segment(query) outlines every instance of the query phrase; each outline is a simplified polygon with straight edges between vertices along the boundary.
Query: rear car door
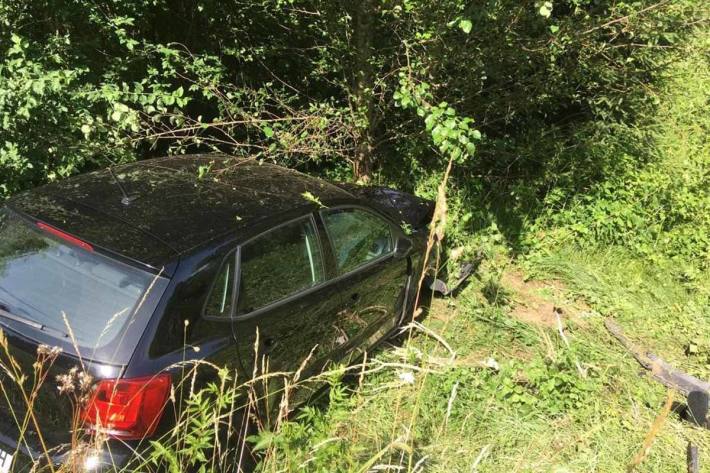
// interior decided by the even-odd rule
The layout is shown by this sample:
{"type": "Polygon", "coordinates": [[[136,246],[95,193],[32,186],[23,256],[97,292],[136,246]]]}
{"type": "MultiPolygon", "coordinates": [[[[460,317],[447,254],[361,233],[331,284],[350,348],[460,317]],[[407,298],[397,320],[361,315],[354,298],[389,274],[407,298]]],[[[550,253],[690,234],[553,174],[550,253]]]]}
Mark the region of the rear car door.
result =
{"type": "Polygon", "coordinates": [[[395,257],[395,242],[403,235],[400,229],[374,211],[361,207],[352,206],[322,210],[320,214],[333,252],[335,267],[344,304],[335,323],[342,343],[342,350],[350,358],[368,348],[394,328],[398,321],[410,273],[408,259],[395,257]]]}
{"type": "MultiPolygon", "coordinates": [[[[302,368],[300,380],[318,372],[329,360],[338,336],[333,320],[341,307],[337,284],[329,280],[326,262],[315,219],[310,215],[274,228],[239,246],[236,256],[238,263],[236,306],[233,328],[243,370],[247,375],[285,372],[292,373],[302,368]]],[[[267,387],[272,391],[279,388],[280,382],[269,382],[267,387]]],[[[292,374],[275,378],[293,378],[292,374]]]]}

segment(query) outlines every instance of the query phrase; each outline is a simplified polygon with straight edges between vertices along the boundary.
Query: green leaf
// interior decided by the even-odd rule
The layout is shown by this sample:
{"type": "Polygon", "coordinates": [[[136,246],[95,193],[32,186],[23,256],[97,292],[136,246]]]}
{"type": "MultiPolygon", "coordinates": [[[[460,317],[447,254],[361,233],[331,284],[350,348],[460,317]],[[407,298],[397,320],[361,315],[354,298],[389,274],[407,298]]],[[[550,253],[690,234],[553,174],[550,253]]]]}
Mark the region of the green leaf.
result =
{"type": "Polygon", "coordinates": [[[202,180],[203,179],[207,176],[207,174],[211,171],[212,163],[208,164],[210,165],[202,165],[198,167],[198,179],[202,180]]]}
{"type": "Polygon", "coordinates": [[[443,127],[440,125],[438,125],[434,127],[434,128],[431,132],[432,138],[435,144],[439,144],[443,141],[444,137],[445,136],[442,136],[444,131],[443,127]]]}
{"type": "Polygon", "coordinates": [[[462,31],[468,35],[471,31],[473,26],[471,21],[466,19],[464,19],[459,22],[459,26],[462,31]]]}
{"type": "Polygon", "coordinates": [[[319,198],[307,190],[306,192],[302,193],[301,196],[308,201],[316,204],[320,207],[323,208],[327,207],[322,204],[322,203],[319,198]]]}
{"type": "Polygon", "coordinates": [[[272,445],[275,440],[275,435],[271,432],[267,431],[263,431],[257,435],[247,437],[248,441],[255,445],[251,448],[255,451],[260,451],[268,449],[272,445]]]}
{"type": "Polygon", "coordinates": [[[266,137],[269,138],[273,137],[274,133],[274,130],[270,127],[266,126],[262,128],[262,130],[266,137]]]}
{"type": "Polygon", "coordinates": [[[555,25],[551,25],[550,24],[549,29],[553,34],[559,31],[559,26],[555,25]]]}

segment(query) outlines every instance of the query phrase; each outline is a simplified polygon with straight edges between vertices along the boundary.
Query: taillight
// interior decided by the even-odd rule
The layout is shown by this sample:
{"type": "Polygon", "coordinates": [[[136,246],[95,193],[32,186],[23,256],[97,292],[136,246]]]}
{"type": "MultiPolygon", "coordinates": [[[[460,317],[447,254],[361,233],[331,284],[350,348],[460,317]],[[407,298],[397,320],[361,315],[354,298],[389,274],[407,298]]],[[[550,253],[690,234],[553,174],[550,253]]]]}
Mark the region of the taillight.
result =
{"type": "Polygon", "coordinates": [[[140,439],[151,436],[154,432],[162,414],[171,389],[171,378],[169,374],[162,374],[147,378],[103,380],[98,383],[83,413],[83,419],[89,428],[106,432],[109,436],[126,440],[133,439],[140,439]]]}

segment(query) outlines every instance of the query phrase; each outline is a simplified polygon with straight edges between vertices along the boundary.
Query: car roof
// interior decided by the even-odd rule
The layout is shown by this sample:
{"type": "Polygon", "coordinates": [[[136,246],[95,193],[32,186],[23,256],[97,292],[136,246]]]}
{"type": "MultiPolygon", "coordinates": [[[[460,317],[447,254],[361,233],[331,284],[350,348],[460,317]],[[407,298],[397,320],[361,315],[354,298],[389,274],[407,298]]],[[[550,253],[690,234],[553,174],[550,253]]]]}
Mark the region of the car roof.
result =
{"type": "Polygon", "coordinates": [[[180,255],[226,235],[238,235],[256,222],[271,218],[278,222],[278,215],[298,209],[318,208],[318,204],[353,199],[353,195],[334,184],[276,165],[218,154],[157,158],[88,173],[61,181],[21,194],[10,201],[9,206],[31,217],[45,222],[95,245],[154,268],[159,268],[173,261],[180,255]]]}

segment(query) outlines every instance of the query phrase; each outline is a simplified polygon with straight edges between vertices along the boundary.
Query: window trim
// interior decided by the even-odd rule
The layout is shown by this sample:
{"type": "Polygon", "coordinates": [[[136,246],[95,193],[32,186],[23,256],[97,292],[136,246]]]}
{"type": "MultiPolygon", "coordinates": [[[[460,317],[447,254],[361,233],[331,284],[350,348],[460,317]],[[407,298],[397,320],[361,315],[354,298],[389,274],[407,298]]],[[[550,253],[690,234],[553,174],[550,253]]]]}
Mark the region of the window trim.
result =
{"type": "Polygon", "coordinates": [[[319,216],[321,220],[333,254],[336,274],[334,280],[338,280],[344,278],[394,256],[396,249],[396,233],[398,233],[395,229],[401,230],[395,225],[389,219],[370,208],[359,205],[340,205],[319,210],[319,216]],[[390,245],[391,247],[389,252],[374,259],[362,263],[346,272],[340,273],[335,255],[336,248],[324,215],[329,212],[340,210],[360,210],[366,213],[373,215],[381,220],[389,226],[390,230],[390,245]]]}
{"type": "MultiPolygon", "coordinates": [[[[347,209],[360,209],[366,212],[373,214],[388,223],[393,232],[392,237],[394,241],[397,235],[402,233],[401,228],[394,224],[391,219],[375,210],[365,206],[356,204],[344,204],[330,207],[289,220],[249,238],[228,253],[223,259],[220,266],[220,271],[229,258],[234,258],[235,264],[235,275],[231,314],[227,316],[211,316],[205,315],[203,307],[203,318],[214,321],[223,322],[229,321],[234,322],[241,322],[250,320],[279,307],[330,285],[339,283],[353,274],[366,270],[386,260],[394,257],[394,249],[389,253],[361,265],[346,273],[340,274],[331,274],[326,262],[326,258],[331,258],[334,250],[322,213],[330,210],[347,209]],[[324,280],[319,284],[299,291],[246,314],[236,314],[236,304],[238,300],[239,292],[238,288],[241,281],[241,247],[266,234],[279,228],[309,218],[316,232],[316,237],[322,257],[321,262],[324,268],[324,280]],[[321,236],[324,231],[326,240],[321,236]],[[328,253],[325,252],[327,245],[328,253]]],[[[210,287],[210,296],[219,275],[219,271],[210,287]]],[[[337,271],[337,267],[332,267],[333,271],[337,271]]]]}
{"type": "Polygon", "coordinates": [[[209,290],[207,292],[207,296],[204,301],[201,313],[203,319],[208,320],[221,322],[230,321],[234,316],[235,309],[237,282],[237,262],[238,248],[228,252],[226,256],[222,258],[215,276],[211,282],[209,290]],[[231,305],[229,313],[221,316],[207,314],[207,306],[211,298],[218,283],[221,274],[231,257],[234,264],[232,271],[234,277],[232,279],[232,290],[231,305]]]}
{"type": "Polygon", "coordinates": [[[274,308],[292,301],[296,298],[308,294],[329,284],[334,280],[329,277],[325,261],[326,256],[321,239],[319,229],[313,213],[310,213],[282,223],[248,239],[241,243],[234,252],[236,257],[236,276],[234,280],[235,287],[232,311],[232,320],[247,320],[255,317],[274,308]],[[304,289],[299,290],[280,299],[270,302],[266,305],[244,314],[236,314],[239,297],[239,288],[241,281],[242,274],[241,267],[241,251],[244,246],[266,235],[283,227],[306,220],[308,220],[312,227],[316,240],[317,247],[321,254],[321,269],[323,276],[323,280],[317,284],[304,289]]]}

